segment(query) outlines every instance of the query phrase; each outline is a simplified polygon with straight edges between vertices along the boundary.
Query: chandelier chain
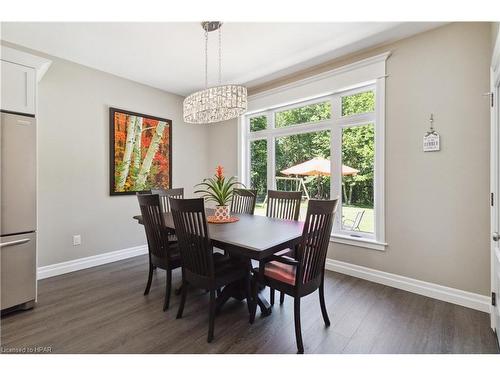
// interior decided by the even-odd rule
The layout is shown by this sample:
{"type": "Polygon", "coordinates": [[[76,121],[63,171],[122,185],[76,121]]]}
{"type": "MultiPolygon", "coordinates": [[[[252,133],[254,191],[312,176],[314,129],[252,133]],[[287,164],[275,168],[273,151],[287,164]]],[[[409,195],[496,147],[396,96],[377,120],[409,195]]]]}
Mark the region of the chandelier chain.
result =
{"type": "Polygon", "coordinates": [[[205,26],[205,68],[205,88],[208,88],[208,22],[205,26]]]}
{"type": "Polygon", "coordinates": [[[221,27],[222,23],[218,21],[208,21],[202,23],[205,39],[205,89],[193,93],[184,99],[183,106],[183,118],[185,122],[196,124],[205,124],[223,121],[236,118],[245,112],[247,108],[247,90],[245,86],[229,84],[222,86],[222,36],[221,27]],[[218,80],[219,84],[213,87],[209,87],[208,72],[209,74],[208,57],[209,32],[218,30],[218,80]]]}
{"type": "Polygon", "coordinates": [[[218,30],[219,44],[219,74],[218,78],[219,84],[220,86],[222,83],[222,35],[221,28],[220,26],[218,30]]]}

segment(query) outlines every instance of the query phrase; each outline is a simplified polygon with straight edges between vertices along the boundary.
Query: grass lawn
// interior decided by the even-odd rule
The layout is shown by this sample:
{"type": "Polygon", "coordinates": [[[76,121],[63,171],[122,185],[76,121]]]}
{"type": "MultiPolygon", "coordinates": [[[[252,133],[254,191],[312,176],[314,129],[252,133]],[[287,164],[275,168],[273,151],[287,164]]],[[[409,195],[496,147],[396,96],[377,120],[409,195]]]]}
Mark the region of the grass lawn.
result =
{"type": "MultiPolygon", "coordinates": [[[[373,233],[374,229],[374,214],[372,208],[368,208],[351,206],[343,206],[343,220],[354,220],[358,212],[364,210],[365,212],[362,219],[359,227],[360,231],[373,233]]],[[[266,212],[266,205],[257,203],[255,210],[255,214],[265,216],[266,212]]],[[[307,209],[307,202],[305,201],[301,203],[300,215],[299,220],[305,220],[305,217],[307,209]]],[[[349,228],[352,223],[348,221],[344,224],[349,228]]]]}

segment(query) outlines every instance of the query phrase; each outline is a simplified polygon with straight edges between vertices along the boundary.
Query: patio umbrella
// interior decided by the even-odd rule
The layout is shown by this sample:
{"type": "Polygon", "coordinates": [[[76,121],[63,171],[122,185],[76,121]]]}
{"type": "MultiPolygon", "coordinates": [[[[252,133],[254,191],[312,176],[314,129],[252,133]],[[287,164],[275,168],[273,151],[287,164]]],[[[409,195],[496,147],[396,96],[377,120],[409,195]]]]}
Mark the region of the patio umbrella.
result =
{"type": "MultiPolygon", "coordinates": [[[[302,175],[313,176],[318,175],[325,176],[330,175],[330,160],[325,159],[321,157],[316,157],[314,158],[281,171],[284,175],[302,175]]],[[[342,173],[344,176],[349,175],[355,175],[360,171],[356,169],[342,164],[342,173]]]]}
{"type": "MultiPolygon", "coordinates": [[[[286,169],[281,171],[282,174],[289,175],[317,176],[318,190],[318,194],[319,194],[321,183],[321,176],[330,176],[330,168],[331,163],[330,160],[325,159],[321,157],[316,157],[309,160],[286,169]]],[[[342,164],[342,173],[344,176],[351,175],[355,175],[360,171],[356,169],[342,164]]]]}

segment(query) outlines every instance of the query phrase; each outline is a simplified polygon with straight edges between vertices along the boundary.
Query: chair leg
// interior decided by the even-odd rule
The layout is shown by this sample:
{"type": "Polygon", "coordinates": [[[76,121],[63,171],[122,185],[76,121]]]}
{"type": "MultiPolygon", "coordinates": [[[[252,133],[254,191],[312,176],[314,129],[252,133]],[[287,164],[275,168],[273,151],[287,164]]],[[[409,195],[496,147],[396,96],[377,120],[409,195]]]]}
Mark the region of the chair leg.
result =
{"type": "Polygon", "coordinates": [[[179,288],[174,289],[174,294],[177,295],[181,295],[182,289],[182,285],[178,287],[179,288]]]}
{"type": "Polygon", "coordinates": [[[280,304],[281,306],[284,302],[285,298],[285,294],[284,292],[280,292],[280,304]]]}
{"type": "Polygon", "coordinates": [[[166,274],[166,283],[165,298],[164,302],[163,311],[165,311],[168,309],[170,300],[171,288],[172,271],[171,269],[167,269],[166,274]]]}
{"type": "Polygon", "coordinates": [[[149,272],[147,284],[146,288],[144,292],[144,295],[148,295],[149,293],[152,281],[153,272],[154,268],[154,267],[150,262],[149,267],[149,272]]]}
{"type": "Polygon", "coordinates": [[[303,354],[304,352],[301,329],[300,312],[300,297],[295,297],[294,302],[294,315],[295,327],[296,341],[298,352],[296,353],[300,354],[303,354]]]}
{"type": "Polygon", "coordinates": [[[330,322],[327,311],[324,296],[324,281],[322,281],[319,288],[319,295],[321,310],[325,324],[327,327],[330,326],[330,322]]]}
{"type": "Polygon", "coordinates": [[[209,343],[213,341],[214,333],[215,310],[216,306],[215,294],[215,290],[210,290],[210,296],[209,317],[209,327],[207,341],[209,343]]]}
{"type": "Polygon", "coordinates": [[[177,314],[176,319],[178,319],[182,318],[184,308],[186,300],[187,294],[187,288],[188,290],[187,283],[184,281],[183,281],[181,289],[181,299],[178,310],[177,314]]]}
{"type": "Polygon", "coordinates": [[[274,306],[275,296],[275,290],[274,288],[270,288],[270,302],[271,306],[274,306]]]}

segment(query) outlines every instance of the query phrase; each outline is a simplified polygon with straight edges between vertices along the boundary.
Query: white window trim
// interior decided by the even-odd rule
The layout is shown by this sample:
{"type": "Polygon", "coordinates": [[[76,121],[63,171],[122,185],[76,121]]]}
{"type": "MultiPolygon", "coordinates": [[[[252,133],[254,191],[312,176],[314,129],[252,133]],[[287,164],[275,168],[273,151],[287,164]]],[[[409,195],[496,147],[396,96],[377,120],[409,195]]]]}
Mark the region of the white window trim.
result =
{"type": "Polygon", "coordinates": [[[388,244],[383,242],[379,242],[379,241],[366,238],[356,238],[348,235],[336,234],[331,234],[331,242],[361,247],[372,249],[374,250],[385,251],[385,249],[388,244]]]}
{"type": "MultiPolygon", "coordinates": [[[[249,111],[238,119],[238,176],[243,183],[249,184],[250,151],[248,146],[252,140],[267,139],[268,162],[271,159],[267,169],[267,189],[275,189],[275,138],[295,134],[331,130],[331,149],[341,149],[342,128],[369,123],[375,123],[374,197],[375,227],[373,236],[358,237],[352,232],[339,230],[341,219],[341,209],[337,214],[335,230],[331,237],[332,242],[384,251],[387,245],[385,241],[385,83],[386,76],[385,63],[391,52],[379,55],[283,86],[250,96],[249,101],[249,111]],[[332,114],[338,114],[331,119],[313,123],[300,124],[275,130],[273,112],[289,109],[324,101],[328,99],[332,101],[332,114]],[[339,111],[341,96],[350,95],[372,89],[376,92],[376,112],[342,117],[339,111]],[[266,130],[249,132],[249,118],[267,114],[268,126],[266,130]]],[[[341,178],[340,163],[341,152],[332,153],[331,162],[331,197],[341,196],[341,178]]]]}

